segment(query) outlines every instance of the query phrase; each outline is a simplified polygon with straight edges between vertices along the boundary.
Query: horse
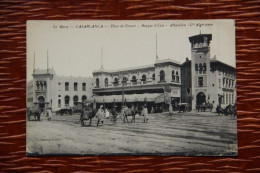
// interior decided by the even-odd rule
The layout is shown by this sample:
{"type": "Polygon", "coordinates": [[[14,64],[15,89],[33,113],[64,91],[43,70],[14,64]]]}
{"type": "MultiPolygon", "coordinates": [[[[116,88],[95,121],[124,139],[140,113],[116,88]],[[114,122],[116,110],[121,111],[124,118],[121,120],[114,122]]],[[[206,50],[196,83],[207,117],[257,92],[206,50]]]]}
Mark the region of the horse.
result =
{"type": "Polygon", "coordinates": [[[225,109],[223,109],[219,104],[216,108],[216,113],[217,111],[219,117],[220,112],[222,115],[225,114],[225,109]]]}
{"type": "Polygon", "coordinates": [[[228,105],[227,107],[226,105],[225,111],[225,115],[229,115],[229,113],[232,117],[233,111],[232,105],[228,105]]]}
{"type": "Polygon", "coordinates": [[[38,107],[34,106],[33,106],[29,108],[27,108],[27,117],[30,122],[30,116],[34,116],[35,122],[36,120],[40,121],[41,112],[42,112],[38,107]]]}
{"type": "MultiPolygon", "coordinates": [[[[213,108],[213,104],[212,104],[208,102],[207,102],[205,106],[205,110],[207,107],[210,111],[211,112],[213,108]]],[[[205,112],[205,111],[204,110],[204,112],[205,112]]]]}
{"type": "Polygon", "coordinates": [[[108,110],[111,115],[112,115],[110,120],[114,123],[117,122],[117,116],[121,113],[117,111],[116,108],[112,108],[114,109],[108,110]]]}
{"type": "Polygon", "coordinates": [[[124,119],[123,122],[124,120],[124,124],[126,119],[128,123],[129,122],[127,117],[129,116],[133,117],[132,118],[131,124],[133,122],[135,122],[135,115],[138,114],[141,116],[141,111],[137,109],[133,108],[124,107],[124,109],[123,107],[121,112],[123,115],[124,119]]]}
{"type": "Polygon", "coordinates": [[[210,113],[211,112],[213,108],[213,104],[212,104],[208,102],[207,103],[203,103],[198,105],[196,105],[197,112],[201,112],[199,111],[204,112],[205,112],[207,108],[208,110],[209,108],[210,113]]]}
{"type": "Polygon", "coordinates": [[[92,122],[92,120],[94,117],[98,119],[97,124],[98,127],[99,123],[102,123],[103,125],[103,120],[102,120],[105,116],[105,112],[102,108],[97,110],[95,109],[88,108],[88,109],[81,111],[80,120],[78,121],[80,121],[82,126],[86,126],[85,125],[84,121],[87,120],[89,120],[90,121],[88,126],[91,126],[92,122]]]}

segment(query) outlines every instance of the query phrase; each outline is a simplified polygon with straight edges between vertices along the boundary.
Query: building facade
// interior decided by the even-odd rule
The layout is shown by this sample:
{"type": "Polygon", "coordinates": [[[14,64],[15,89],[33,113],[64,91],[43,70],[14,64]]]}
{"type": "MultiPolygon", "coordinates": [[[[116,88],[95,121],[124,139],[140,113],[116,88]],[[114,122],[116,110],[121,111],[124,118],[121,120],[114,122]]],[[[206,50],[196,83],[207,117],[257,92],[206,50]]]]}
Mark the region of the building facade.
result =
{"type": "Polygon", "coordinates": [[[101,104],[105,104],[130,103],[127,105],[139,103],[143,104],[145,103],[151,106],[157,103],[163,103],[163,107],[167,108],[169,104],[173,104],[173,108],[177,107],[179,102],[190,104],[192,109],[195,109],[197,105],[210,102],[215,109],[219,103],[223,106],[232,105],[236,103],[236,72],[235,68],[217,60],[216,57],[210,59],[210,43],[212,39],[212,34],[199,34],[188,38],[191,44],[191,61],[187,57],[185,62],[181,64],[180,63],[170,59],[158,60],[157,58],[154,64],[141,67],[114,70],[110,71],[103,68],[93,72],[93,78],[95,85],[93,89],[94,101],[101,104]]]}
{"type": "Polygon", "coordinates": [[[114,104],[118,104],[119,106],[123,103],[129,106],[135,104],[142,104],[146,103],[148,106],[154,103],[154,102],[158,103],[173,102],[173,104],[177,104],[181,97],[181,65],[179,62],[168,59],[163,60],[156,60],[154,64],[140,67],[131,68],[114,70],[109,71],[102,68],[98,70],[93,72],[93,76],[95,84],[93,91],[95,102],[100,103],[105,103],[109,106],[114,104]]]}
{"type": "Polygon", "coordinates": [[[187,60],[182,66],[182,76],[185,77],[185,81],[182,87],[182,97],[184,102],[192,103],[192,109],[195,109],[197,105],[208,102],[213,104],[214,109],[219,105],[226,106],[230,104],[232,105],[236,103],[236,72],[235,68],[217,60],[216,57],[210,58],[210,42],[212,39],[212,34],[199,34],[188,38],[191,44],[191,61],[187,60]],[[191,93],[189,92],[191,88],[191,93]]]}
{"type": "Polygon", "coordinates": [[[32,81],[28,82],[27,87],[27,108],[33,105],[37,105],[41,108],[47,107],[51,107],[53,111],[55,111],[65,107],[72,107],[78,104],[78,102],[81,102],[91,98],[92,96],[92,89],[93,83],[92,78],[88,77],[71,77],[59,76],[55,73],[53,69],[44,70],[36,69],[33,73],[33,77],[32,81]]]}
{"type": "Polygon", "coordinates": [[[87,101],[94,103],[98,106],[103,103],[108,107],[112,107],[116,104],[119,108],[123,105],[129,106],[140,106],[147,104],[149,109],[156,106],[161,107],[166,110],[171,103],[173,108],[177,108],[179,102],[188,103],[193,110],[198,105],[207,102],[212,103],[215,109],[220,103],[223,106],[232,105],[236,103],[236,72],[235,68],[217,60],[216,57],[210,58],[210,43],[212,39],[212,34],[199,34],[188,38],[191,44],[191,61],[187,57],[184,63],[180,63],[171,59],[156,59],[154,64],[138,67],[113,70],[105,70],[102,65],[100,69],[93,72],[93,78],[87,77],[66,77],[56,75],[53,69],[43,70],[38,69],[33,71],[33,80],[27,83],[27,106],[38,105],[42,108],[47,106],[52,108],[54,111],[66,107],[74,107],[78,102],[87,101]]]}

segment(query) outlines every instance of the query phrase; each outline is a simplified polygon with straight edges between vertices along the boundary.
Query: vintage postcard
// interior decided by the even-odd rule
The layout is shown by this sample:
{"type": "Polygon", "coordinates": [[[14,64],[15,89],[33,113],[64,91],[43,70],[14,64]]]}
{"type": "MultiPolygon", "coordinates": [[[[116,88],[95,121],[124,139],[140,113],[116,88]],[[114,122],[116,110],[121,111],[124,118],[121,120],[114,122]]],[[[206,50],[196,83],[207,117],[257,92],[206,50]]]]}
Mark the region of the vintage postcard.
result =
{"type": "Polygon", "coordinates": [[[26,152],[28,156],[61,155],[169,155],[192,156],[237,156],[237,121],[236,112],[237,108],[236,81],[235,28],[235,20],[165,20],[113,21],[93,20],[89,21],[79,20],[66,21],[60,20],[33,20],[27,22],[27,95],[26,152]]]}

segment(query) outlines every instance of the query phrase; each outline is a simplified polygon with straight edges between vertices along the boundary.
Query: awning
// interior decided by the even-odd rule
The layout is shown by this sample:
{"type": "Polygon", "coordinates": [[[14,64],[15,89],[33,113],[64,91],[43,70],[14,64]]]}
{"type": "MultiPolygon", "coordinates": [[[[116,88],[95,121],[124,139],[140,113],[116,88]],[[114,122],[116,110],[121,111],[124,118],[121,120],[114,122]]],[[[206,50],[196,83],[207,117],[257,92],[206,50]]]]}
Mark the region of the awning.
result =
{"type": "MultiPolygon", "coordinates": [[[[147,93],[143,94],[134,94],[130,95],[125,94],[124,97],[124,101],[127,102],[154,102],[156,97],[157,97],[162,94],[160,93],[147,93]]],[[[89,101],[99,103],[107,103],[122,102],[122,95],[111,95],[109,96],[93,96],[93,97],[89,99],[89,101]]]]}
{"type": "Polygon", "coordinates": [[[155,103],[165,103],[170,104],[171,100],[171,97],[169,93],[162,93],[162,94],[155,98],[155,103]]]}

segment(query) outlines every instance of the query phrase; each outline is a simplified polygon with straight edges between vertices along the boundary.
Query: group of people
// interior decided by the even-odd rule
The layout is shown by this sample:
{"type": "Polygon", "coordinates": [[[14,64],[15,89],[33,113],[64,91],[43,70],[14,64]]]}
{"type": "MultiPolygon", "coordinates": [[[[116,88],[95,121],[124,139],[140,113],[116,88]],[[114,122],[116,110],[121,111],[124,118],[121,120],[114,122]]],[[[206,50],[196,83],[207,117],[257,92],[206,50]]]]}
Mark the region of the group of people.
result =
{"type": "MultiPolygon", "coordinates": [[[[112,115],[115,120],[120,111],[118,111],[118,109],[116,105],[114,105],[112,109],[109,112],[108,108],[106,108],[102,105],[101,104],[98,110],[99,111],[102,113],[103,113],[104,117],[102,118],[108,119],[110,117],[110,113],[112,115]]],[[[142,110],[139,114],[144,117],[144,122],[147,123],[149,118],[148,117],[148,109],[146,103],[142,108],[142,110]]],[[[132,107],[130,108],[125,107],[128,109],[131,109],[133,111],[137,109],[138,108],[135,108],[132,104],[132,107]]],[[[91,109],[91,108],[87,106],[86,109],[91,109]]]]}

